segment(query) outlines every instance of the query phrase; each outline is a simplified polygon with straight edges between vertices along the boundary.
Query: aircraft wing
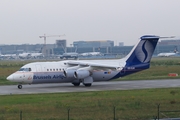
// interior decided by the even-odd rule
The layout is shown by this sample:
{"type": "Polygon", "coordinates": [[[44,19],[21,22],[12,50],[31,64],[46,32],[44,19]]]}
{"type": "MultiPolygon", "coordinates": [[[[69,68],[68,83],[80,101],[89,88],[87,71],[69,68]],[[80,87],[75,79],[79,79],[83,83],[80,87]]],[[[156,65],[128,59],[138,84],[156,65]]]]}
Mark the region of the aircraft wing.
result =
{"type": "Polygon", "coordinates": [[[91,67],[93,71],[94,70],[109,70],[107,69],[114,70],[121,70],[122,68],[122,67],[115,65],[110,65],[97,63],[93,62],[79,61],[68,61],[67,64],[71,66],[76,66],[87,67],[91,67]]]}

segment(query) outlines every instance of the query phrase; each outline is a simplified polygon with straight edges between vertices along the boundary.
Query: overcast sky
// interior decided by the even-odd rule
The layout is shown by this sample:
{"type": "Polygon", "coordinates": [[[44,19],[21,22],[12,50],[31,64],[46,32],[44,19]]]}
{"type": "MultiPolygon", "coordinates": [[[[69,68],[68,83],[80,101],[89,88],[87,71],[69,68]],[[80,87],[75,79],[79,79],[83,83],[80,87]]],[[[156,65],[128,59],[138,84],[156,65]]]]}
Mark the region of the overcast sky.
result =
{"type": "Polygon", "coordinates": [[[116,44],[123,41],[127,45],[133,45],[138,42],[139,38],[143,35],[147,34],[163,36],[180,36],[180,0],[0,0],[0,44],[36,44],[38,43],[43,44],[43,39],[38,37],[45,34],[48,35],[60,35],[64,34],[67,36],[61,37],[47,37],[47,44],[54,44],[56,39],[67,39],[68,46],[73,43],[73,41],[83,40],[87,41],[94,40],[114,40],[116,44]]]}

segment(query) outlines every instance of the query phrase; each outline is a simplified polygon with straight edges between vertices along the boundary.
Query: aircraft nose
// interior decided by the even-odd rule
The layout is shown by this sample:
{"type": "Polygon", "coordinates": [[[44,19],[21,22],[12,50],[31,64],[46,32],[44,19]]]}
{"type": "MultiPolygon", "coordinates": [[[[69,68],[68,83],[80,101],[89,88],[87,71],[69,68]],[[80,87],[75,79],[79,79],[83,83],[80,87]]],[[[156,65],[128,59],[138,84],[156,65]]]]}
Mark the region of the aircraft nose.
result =
{"type": "Polygon", "coordinates": [[[6,78],[7,80],[12,81],[13,79],[13,74],[10,75],[6,78]]]}

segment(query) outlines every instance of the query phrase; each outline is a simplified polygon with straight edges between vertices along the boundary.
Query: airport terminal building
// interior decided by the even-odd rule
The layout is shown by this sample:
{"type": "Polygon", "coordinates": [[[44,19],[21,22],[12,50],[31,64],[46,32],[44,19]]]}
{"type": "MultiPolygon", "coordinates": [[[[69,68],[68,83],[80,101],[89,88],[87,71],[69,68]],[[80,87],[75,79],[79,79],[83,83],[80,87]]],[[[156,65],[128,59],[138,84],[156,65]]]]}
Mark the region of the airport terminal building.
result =
{"type": "MultiPolygon", "coordinates": [[[[56,55],[61,55],[66,52],[74,52],[76,51],[77,53],[94,52],[100,52],[106,55],[113,54],[124,56],[128,54],[133,47],[134,46],[123,46],[123,43],[121,42],[120,46],[114,46],[114,41],[110,40],[89,41],[74,41],[71,47],[67,47],[67,43],[66,40],[57,40],[55,44],[46,44],[46,50],[47,56],[56,55]]],[[[19,53],[32,51],[41,52],[44,48],[44,44],[24,44],[20,45],[0,45],[0,53],[3,54],[19,54],[19,53]]],[[[157,55],[158,53],[165,52],[172,52],[176,47],[179,52],[180,48],[180,39],[175,39],[177,40],[161,40],[158,44],[155,50],[154,55],[157,55]]]]}
{"type": "Polygon", "coordinates": [[[114,47],[114,41],[110,40],[101,40],[99,41],[77,41],[73,42],[73,46],[79,48],[94,47],[114,47]]]}

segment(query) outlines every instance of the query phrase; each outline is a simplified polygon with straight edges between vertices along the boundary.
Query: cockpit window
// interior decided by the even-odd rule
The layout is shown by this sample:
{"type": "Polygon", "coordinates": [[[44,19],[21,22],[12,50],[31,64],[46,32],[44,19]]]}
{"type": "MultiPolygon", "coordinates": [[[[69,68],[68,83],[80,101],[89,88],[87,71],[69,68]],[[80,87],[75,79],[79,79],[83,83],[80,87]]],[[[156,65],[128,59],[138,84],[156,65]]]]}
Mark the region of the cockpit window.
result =
{"type": "Polygon", "coordinates": [[[20,68],[19,72],[20,71],[28,71],[26,72],[31,71],[31,68],[20,68]]]}
{"type": "Polygon", "coordinates": [[[20,68],[19,71],[24,71],[24,68],[20,68]]]}

